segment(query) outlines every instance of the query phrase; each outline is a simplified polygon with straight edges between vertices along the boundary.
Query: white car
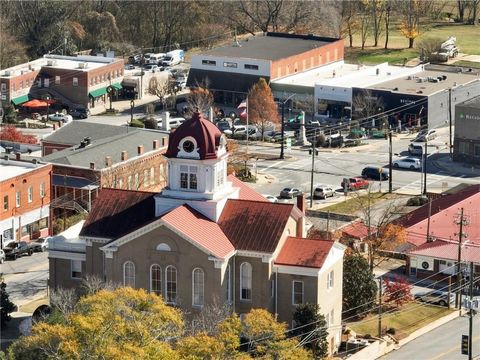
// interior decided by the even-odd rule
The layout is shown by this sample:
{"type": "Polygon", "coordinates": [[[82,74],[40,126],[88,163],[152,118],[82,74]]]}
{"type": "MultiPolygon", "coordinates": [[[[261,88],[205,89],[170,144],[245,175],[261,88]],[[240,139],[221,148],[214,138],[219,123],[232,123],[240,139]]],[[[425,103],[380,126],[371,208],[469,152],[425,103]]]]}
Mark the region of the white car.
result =
{"type": "Polygon", "coordinates": [[[264,194],[262,195],[269,201],[273,203],[277,203],[278,202],[278,198],[272,195],[264,194]]]}
{"type": "Polygon", "coordinates": [[[158,65],[150,64],[149,64],[144,67],[145,71],[147,71],[158,72],[159,70],[159,69],[158,65]]]}
{"type": "Polygon", "coordinates": [[[411,157],[404,157],[393,161],[393,166],[396,168],[403,168],[415,170],[421,169],[422,165],[420,159],[411,157]]]}
{"type": "Polygon", "coordinates": [[[56,121],[66,123],[72,122],[73,118],[71,115],[66,115],[61,113],[57,113],[53,114],[48,115],[48,119],[52,121],[56,121]]]}

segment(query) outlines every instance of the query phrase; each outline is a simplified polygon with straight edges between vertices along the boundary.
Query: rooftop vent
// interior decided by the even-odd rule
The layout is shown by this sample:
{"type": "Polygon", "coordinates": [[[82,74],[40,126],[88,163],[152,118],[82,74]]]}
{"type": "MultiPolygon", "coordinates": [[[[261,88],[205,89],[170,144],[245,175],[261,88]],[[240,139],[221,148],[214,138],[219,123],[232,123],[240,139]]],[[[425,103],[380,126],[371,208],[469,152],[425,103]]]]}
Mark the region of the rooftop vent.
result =
{"type": "Polygon", "coordinates": [[[86,69],[88,67],[88,63],[86,62],[80,62],[78,65],[79,68],[82,69],[86,69]]]}
{"type": "Polygon", "coordinates": [[[54,60],[47,60],[47,66],[54,66],[56,65],[56,61],[54,60]]]}

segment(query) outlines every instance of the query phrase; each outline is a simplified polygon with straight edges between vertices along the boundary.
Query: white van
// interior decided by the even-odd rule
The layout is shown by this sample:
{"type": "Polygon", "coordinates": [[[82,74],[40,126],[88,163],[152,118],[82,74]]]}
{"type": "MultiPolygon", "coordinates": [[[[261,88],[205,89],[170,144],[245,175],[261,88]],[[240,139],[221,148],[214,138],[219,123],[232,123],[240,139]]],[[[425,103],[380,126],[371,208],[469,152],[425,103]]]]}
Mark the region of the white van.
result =
{"type": "MultiPolygon", "coordinates": [[[[169,128],[171,129],[175,129],[179,127],[182,123],[186,121],[186,119],[182,117],[175,117],[169,119],[169,128]]],[[[157,127],[158,129],[162,129],[163,128],[162,124],[162,120],[159,120],[157,123],[157,127]]]]}
{"type": "Polygon", "coordinates": [[[172,66],[180,63],[184,61],[184,51],[179,49],[180,50],[174,50],[167,53],[164,58],[162,62],[162,66],[172,66]]]}
{"type": "Polygon", "coordinates": [[[160,65],[166,54],[164,53],[158,53],[156,54],[150,54],[150,56],[148,60],[148,64],[151,64],[160,65]]]}

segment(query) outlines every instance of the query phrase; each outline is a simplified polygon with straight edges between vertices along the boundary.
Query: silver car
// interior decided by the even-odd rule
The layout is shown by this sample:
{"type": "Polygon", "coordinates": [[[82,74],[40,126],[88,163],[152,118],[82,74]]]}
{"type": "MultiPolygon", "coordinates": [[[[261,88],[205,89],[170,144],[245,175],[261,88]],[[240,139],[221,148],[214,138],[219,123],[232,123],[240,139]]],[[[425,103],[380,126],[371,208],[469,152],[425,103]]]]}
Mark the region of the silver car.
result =
{"type": "Polygon", "coordinates": [[[280,197],[283,198],[292,198],[292,199],[297,196],[302,194],[302,191],[296,188],[291,188],[287,187],[289,188],[284,188],[280,193],[280,197]]]}
{"type": "Polygon", "coordinates": [[[315,189],[313,194],[314,198],[326,199],[328,197],[333,197],[335,194],[335,192],[333,188],[329,186],[321,185],[317,185],[315,189]]]}
{"type": "Polygon", "coordinates": [[[5,260],[6,257],[4,252],[1,248],[0,251],[0,264],[3,264],[5,260]]]}

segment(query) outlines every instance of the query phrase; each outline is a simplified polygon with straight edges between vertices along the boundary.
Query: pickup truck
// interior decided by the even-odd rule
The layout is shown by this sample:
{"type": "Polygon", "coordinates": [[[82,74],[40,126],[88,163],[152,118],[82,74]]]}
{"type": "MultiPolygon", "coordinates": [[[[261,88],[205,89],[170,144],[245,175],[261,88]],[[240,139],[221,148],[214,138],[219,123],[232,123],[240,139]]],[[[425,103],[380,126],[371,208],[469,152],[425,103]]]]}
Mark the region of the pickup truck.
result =
{"type": "Polygon", "coordinates": [[[341,184],[342,189],[346,189],[347,191],[358,190],[368,188],[369,184],[370,183],[366,180],[360,177],[355,177],[351,178],[344,178],[341,184]]]}
{"type": "Polygon", "coordinates": [[[15,260],[20,256],[25,254],[29,256],[31,256],[34,251],[33,246],[28,243],[24,241],[19,241],[21,242],[12,242],[6,245],[4,248],[5,255],[7,259],[9,258],[15,260]]]}

